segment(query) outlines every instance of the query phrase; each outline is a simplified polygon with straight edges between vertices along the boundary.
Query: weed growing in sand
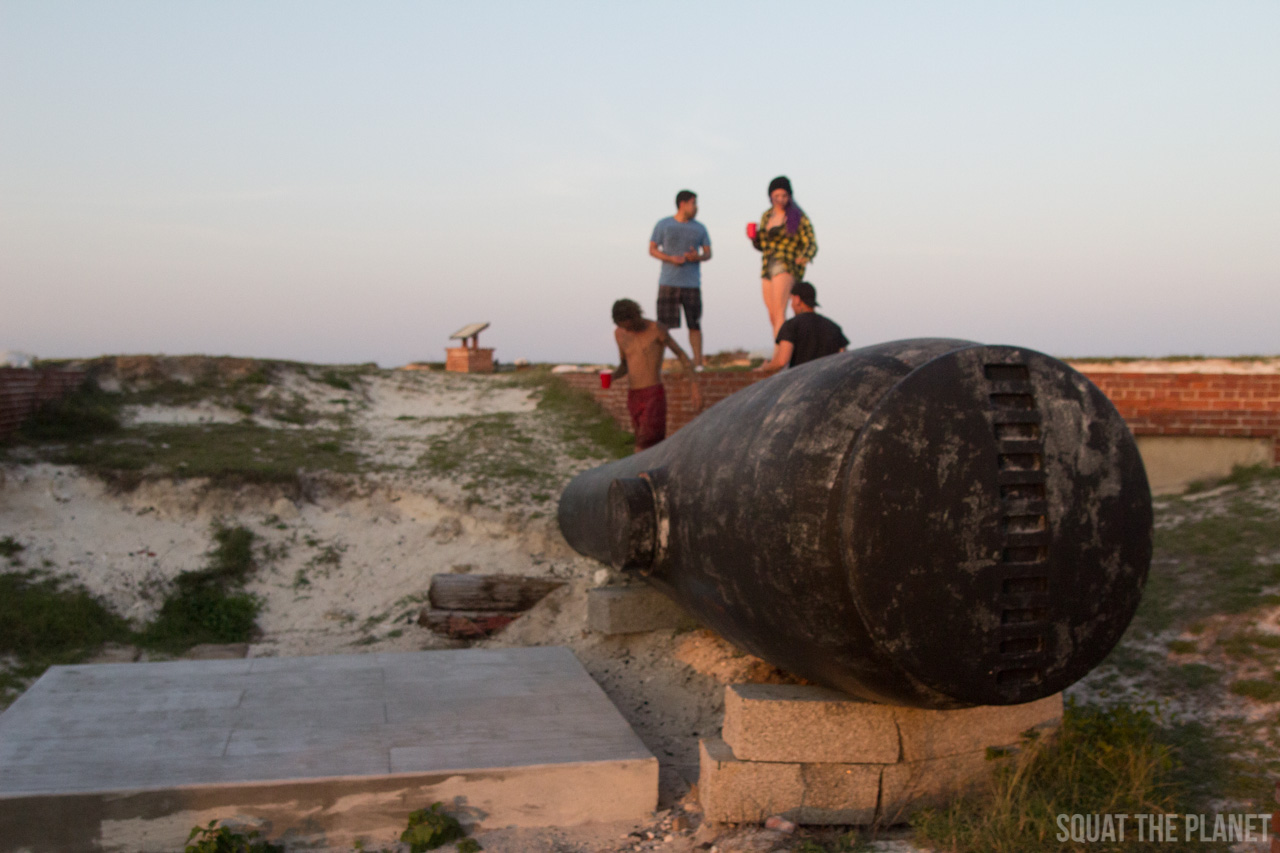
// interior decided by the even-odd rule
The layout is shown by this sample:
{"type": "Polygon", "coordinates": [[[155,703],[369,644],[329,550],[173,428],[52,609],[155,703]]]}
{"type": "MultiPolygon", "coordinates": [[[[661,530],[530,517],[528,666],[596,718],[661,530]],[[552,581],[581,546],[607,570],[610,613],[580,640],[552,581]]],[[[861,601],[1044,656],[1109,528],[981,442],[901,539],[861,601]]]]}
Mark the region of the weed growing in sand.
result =
{"type": "Polygon", "coordinates": [[[11,566],[17,566],[21,564],[20,554],[26,548],[9,534],[2,539],[0,539],[0,556],[6,559],[11,566]]]}
{"type": "Polygon", "coordinates": [[[194,826],[188,837],[188,842],[184,849],[184,853],[284,853],[284,846],[273,844],[261,839],[261,833],[256,830],[245,833],[235,832],[225,825],[215,829],[217,821],[213,820],[206,827],[194,826]]]}
{"type": "Polygon", "coordinates": [[[443,803],[437,802],[427,808],[416,810],[410,814],[407,827],[401,835],[400,842],[410,845],[410,853],[424,853],[437,848],[449,842],[465,838],[466,832],[456,818],[442,811],[443,803]]]}
{"type": "Polygon", "coordinates": [[[11,657],[15,664],[5,669],[0,667],[0,705],[6,704],[30,680],[39,676],[49,665],[79,662],[95,652],[108,642],[127,641],[131,635],[127,623],[81,586],[51,578],[38,571],[0,573],[0,656],[11,657]]]}
{"type": "MultiPolygon", "coordinates": [[[[1024,739],[1021,750],[1014,756],[998,759],[990,786],[979,793],[956,801],[946,808],[923,811],[911,820],[919,841],[963,853],[1022,853],[1026,851],[1066,851],[1076,849],[1071,841],[1057,842],[1058,814],[1208,813],[1210,795],[1219,792],[1224,769],[1216,755],[1224,754],[1207,731],[1197,726],[1165,726],[1149,712],[1124,706],[1109,709],[1068,703],[1060,732],[1047,739],[1024,739]]],[[[1110,851],[1180,849],[1177,842],[1165,845],[1149,841],[1138,842],[1137,832],[1126,832],[1125,841],[1107,846],[1110,851]]],[[[1228,846],[1209,843],[1197,849],[1226,851],[1228,846]]]]}
{"type": "Polygon", "coordinates": [[[215,545],[205,569],[184,572],[175,579],[172,593],[165,599],[156,618],[137,636],[140,644],[174,653],[180,652],[200,643],[232,643],[250,641],[257,632],[256,618],[261,608],[260,600],[241,589],[256,568],[253,553],[254,534],[246,528],[214,526],[215,545]]]}

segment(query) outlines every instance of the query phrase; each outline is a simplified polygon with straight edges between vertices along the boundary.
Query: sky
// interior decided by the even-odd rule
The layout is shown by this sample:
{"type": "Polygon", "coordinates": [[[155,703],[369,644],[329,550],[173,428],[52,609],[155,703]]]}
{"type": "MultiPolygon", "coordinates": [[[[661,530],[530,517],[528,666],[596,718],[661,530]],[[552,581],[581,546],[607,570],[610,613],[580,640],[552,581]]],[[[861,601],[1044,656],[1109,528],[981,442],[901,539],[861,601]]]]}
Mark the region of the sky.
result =
{"type": "Polygon", "coordinates": [[[609,306],[629,296],[653,314],[660,263],[647,255],[654,223],[673,212],[676,191],[695,190],[714,255],[702,268],[706,351],[771,349],[770,328],[746,225],[766,209],[768,181],[784,173],[814,225],[820,251],[809,271],[823,312],[841,324],[854,346],[930,335],[1017,345],[1064,357],[1280,354],[1280,3],[1266,2],[749,2],[346,2],[263,0],[0,0],[0,348],[51,358],[119,353],[226,354],[331,363],[441,361],[451,333],[472,321],[492,323],[480,340],[501,361],[616,361],[609,306]]]}

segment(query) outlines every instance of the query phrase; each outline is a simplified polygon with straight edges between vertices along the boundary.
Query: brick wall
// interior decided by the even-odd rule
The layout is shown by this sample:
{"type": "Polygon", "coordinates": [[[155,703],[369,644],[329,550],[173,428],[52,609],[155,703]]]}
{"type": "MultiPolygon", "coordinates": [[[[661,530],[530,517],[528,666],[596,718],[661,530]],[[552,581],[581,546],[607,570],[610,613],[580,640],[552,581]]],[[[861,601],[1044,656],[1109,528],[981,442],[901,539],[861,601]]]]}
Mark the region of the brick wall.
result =
{"type": "MultiPolygon", "coordinates": [[[[631,427],[626,407],[626,399],[629,383],[627,379],[615,382],[609,390],[601,389],[598,375],[594,373],[571,373],[561,375],[572,387],[591,392],[595,398],[611,415],[620,426],[629,431],[631,427]]],[[[753,371],[711,371],[697,375],[704,400],[704,407],[708,407],[767,376],[753,371]]],[[[663,382],[666,389],[668,405],[668,434],[673,433],[693,419],[695,414],[690,398],[689,379],[681,373],[665,375],[663,382]]]]}
{"type": "Polygon", "coordinates": [[[1090,372],[1082,371],[1110,398],[1136,435],[1270,438],[1273,442],[1273,462],[1280,463],[1280,375],[1240,373],[1148,373],[1090,372]]]}
{"type": "Polygon", "coordinates": [[[0,439],[7,438],[17,430],[23,421],[43,403],[56,399],[77,388],[83,383],[85,376],[84,371],[68,370],[9,368],[0,368],[0,439]]]}
{"type": "Polygon", "coordinates": [[[494,373],[493,348],[473,348],[465,347],[446,348],[446,371],[452,372],[475,373],[494,373]]]}
{"type": "MultiPolygon", "coordinates": [[[[1090,371],[1086,365],[1080,370],[1110,398],[1135,435],[1230,437],[1262,437],[1272,439],[1274,463],[1280,464],[1280,375],[1240,373],[1167,373],[1090,371]]],[[[626,407],[627,380],[616,383],[608,390],[601,389],[597,373],[561,375],[573,387],[589,391],[624,429],[631,429],[626,407]]],[[[707,407],[766,376],[752,371],[713,371],[698,375],[707,407]]],[[[663,378],[668,397],[668,434],[673,433],[695,417],[689,399],[688,380],[680,373],[663,378]]]]}

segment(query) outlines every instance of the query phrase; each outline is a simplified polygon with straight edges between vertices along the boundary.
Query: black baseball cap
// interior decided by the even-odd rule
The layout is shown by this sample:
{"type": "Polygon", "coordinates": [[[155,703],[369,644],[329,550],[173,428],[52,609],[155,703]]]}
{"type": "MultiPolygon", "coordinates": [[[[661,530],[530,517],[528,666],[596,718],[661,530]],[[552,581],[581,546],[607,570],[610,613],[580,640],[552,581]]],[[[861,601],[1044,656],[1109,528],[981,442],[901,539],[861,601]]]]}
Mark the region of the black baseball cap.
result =
{"type": "Polygon", "coordinates": [[[792,295],[800,298],[803,303],[810,307],[818,307],[816,300],[816,291],[814,287],[811,283],[802,281],[793,285],[791,292],[792,295]]]}

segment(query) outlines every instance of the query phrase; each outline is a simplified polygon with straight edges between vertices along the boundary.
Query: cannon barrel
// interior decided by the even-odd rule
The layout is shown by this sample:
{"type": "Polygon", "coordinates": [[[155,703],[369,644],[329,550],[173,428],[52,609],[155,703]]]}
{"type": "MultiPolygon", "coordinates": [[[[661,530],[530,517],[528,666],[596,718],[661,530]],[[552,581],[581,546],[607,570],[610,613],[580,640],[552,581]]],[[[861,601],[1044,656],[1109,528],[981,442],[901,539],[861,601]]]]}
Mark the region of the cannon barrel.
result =
{"type": "Polygon", "coordinates": [[[763,380],[721,401],[662,444],[582,473],[567,485],[558,504],[560,529],[574,550],[644,577],[732,643],[788,671],[869,701],[938,709],[1028,702],[1061,691],[1099,663],[1119,640],[1138,604],[1151,559],[1152,513],[1148,482],[1133,436],[1109,400],[1089,380],[1062,362],[1032,350],[945,339],[920,339],[887,343],[820,359],[763,380]]]}

